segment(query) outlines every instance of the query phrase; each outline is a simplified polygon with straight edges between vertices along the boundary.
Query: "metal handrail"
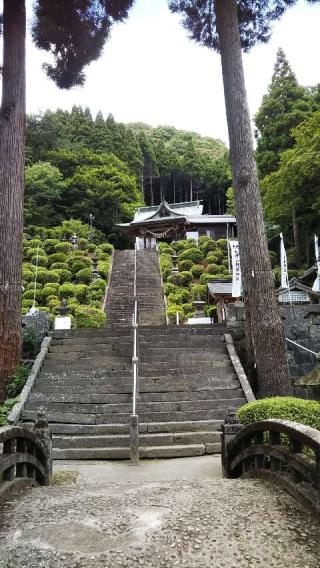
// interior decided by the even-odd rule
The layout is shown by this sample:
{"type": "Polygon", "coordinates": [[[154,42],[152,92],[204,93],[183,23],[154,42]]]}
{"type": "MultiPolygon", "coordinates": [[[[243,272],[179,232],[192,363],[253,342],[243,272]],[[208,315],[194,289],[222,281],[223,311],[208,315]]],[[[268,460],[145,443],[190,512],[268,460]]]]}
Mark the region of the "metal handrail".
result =
{"type": "Polygon", "coordinates": [[[137,248],[135,244],[134,261],[134,306],[132,322],[133,332],[133,346],[132,369],[133,376],[132,397],[132,414],[130,418],[130,457],[132,465],[139,465],[139,421],[137,411],[137,399],[139,396],[139,364],[138,341],[138,311],[137,288],[137,248]]]}

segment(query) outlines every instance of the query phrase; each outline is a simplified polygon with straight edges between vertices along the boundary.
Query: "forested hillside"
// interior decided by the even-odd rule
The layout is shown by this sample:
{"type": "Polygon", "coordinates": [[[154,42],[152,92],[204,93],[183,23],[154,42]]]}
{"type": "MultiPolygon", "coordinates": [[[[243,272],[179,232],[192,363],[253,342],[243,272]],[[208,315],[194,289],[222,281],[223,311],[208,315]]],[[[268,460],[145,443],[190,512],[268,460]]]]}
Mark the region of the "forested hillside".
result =
{"type": "Polygon", "coordinates": [[[164,198],[170,202],[197,199],[203,199],[205,211],[212,214],[226,212],[226,191],[231,184],[231,177],[227,149],[221,141],[203,137],[195,133],[177,130],[171,127],[154,128],[140,123],[126,125],[116,122],[110,114],[105,120],[100,112],[94,119],[89,110],[74,106],[71,112],[59,110],[55,112],[48,111],[42,115],[32,115],[27,118],[27,144],[25,217],[27,225],[54,226],[71,217],[87,222],[90,214],[94,215],[94,223],[114,244],[118,242],[116,223],[131,221],[135,209],[143,204],[157,204],[164,198]]]}

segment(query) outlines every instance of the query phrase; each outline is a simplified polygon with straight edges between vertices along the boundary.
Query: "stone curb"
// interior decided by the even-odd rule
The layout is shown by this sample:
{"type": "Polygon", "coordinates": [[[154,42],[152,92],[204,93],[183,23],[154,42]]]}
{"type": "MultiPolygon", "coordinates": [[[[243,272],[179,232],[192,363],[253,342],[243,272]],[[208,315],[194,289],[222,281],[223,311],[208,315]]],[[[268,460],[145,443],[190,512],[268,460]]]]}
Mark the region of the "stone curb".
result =
{"type": "MultiPolygon", "coordinates": [[[[102,309],[103,312],[106,313],[106,304],[108,291],[111,279],[113,265],[114,255],[114,249],[111,256],[110,270],[109,271],[107,283],[106,285],[104,298],[101,309],[102,309]]],[[[106,325],[108,325],[108,321],[107,319],[106,325]]]]}
{"type": "Polygon", "coordinates": [[[18,402],[14,405],[7,418],[8,424],[13,425],[18,423],[22,411],[37,377],[40,371],[48,351],[50,343],[51,343],[52,337],[45,337],[42,342],[40,351],[34,363],[28,378],[24,387],[19,397],[18,402]]]}
{"type": "Polygon", "coordinates": [[[231,334],[224,334],[225,343],[230,359],[240,383],[245,395],[247,402],[251,402],[256,400],[256,399],[250,385],[244,370],[235,349],[233,340],[231,334]]]}

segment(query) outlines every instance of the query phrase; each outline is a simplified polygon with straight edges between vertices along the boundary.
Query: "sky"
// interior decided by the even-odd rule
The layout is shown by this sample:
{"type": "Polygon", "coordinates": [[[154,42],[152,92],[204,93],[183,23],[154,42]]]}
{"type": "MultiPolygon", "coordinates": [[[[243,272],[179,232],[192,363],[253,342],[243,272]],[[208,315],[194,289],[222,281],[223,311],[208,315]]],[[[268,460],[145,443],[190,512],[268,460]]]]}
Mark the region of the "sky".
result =
{"type": "MultiPolygon", "coordinates": [[[[143,122],[153,125],[170,125],[180,129],[190,130],[228,142],[220,59],[218,54],[191,41],[182,26],[178,15],[173,15],[168,11],[167,0],[137,0],[127,21],[114,27],[100,59],[86,68],[86,85],[66,91],[58,89],[42,70],[42,63],[49,60],[48,54],[36,49],[32,44],[29,33],[27,41],[27,112],[32,113],[42,112],[48,109],[71,109],[72,105],[89,106],[94,116],[100,109],[105,117],[110,113],[120,122],[143,122]]],[[[278,47],[282,47],[300,83],[304,85],[314,85],[320,82],[320,66],[318,62],[320,51],[320,5],[312,5],[300,0],[296,6],[288,10],[281,20],[274,25],[272,39],[268,44],[257,46],[244,56],[244,65],[250,112],[253,118],[270,83],[278,47]]],[[[27,0],[29,30],[31,23],[31,0],[27,0]]]]}

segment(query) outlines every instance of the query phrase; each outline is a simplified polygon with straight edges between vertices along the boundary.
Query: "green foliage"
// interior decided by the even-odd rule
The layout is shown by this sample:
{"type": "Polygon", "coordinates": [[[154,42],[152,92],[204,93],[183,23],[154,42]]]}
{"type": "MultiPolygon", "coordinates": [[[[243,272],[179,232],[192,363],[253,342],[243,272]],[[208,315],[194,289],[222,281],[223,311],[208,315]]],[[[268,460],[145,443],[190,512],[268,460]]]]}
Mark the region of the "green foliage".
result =
{"type": "Polygon", "coordinates": [[[105,313],[101,310],[94,308],[90,306],[81,306],[75,310],[75,319],[76,327],[81,328],[101,328],[105,326],[106,322],[106,317],[105,313]]]}
{"type": "Polygon", "coordinates": [[[79,282],[86,284],[89,284],[91,280],[91,277],[92,273],[90,268],[85,268],[78,271],[75,276],[76,281],[79,282]]]}
{"type": "Polygon", "coordinates": [[[188,271],[184,271],[176,274],[171,275],[168,280],[170,282],[178,286],[186,286],[190,284],[192,280],[192,273],[188,271]]]}
{"type": "Polygon", "coordinates": [[[169,296],[169,294],[171,294],[177,291],[178,291],[178,287],[175,285],[171,283],[168,282],[164,284],[164,292],[165,296],[169,296]]]}
{"type": "Polygon", "coordinates": [[[36,330],[31,327],[24,327],[22,331],[22,355],[24,359],[28,359],[35,358],[38,352],[39,348],[39,343],[36,330]]]}
{"type": "Polygon", "coordinates": [[[80,304],[85,304],[87,300],[88,290],[88,286],[84,284],[78,284],[74,286],[74,294],[76,298],[80,304]]]}
{"type": "Polygon", "coordinates": [[[203,301],[207,301],[207,286],[202,284],[196,284],[192,286],[192,289],[193,299],[196,300],[199,298],[203,301]]]}
{"type": "MultiPolygon", "coordinates": [[[[82,270],[89,267],[85,261],[85,258],[81,258],[83,259],[76,260],[76,261],[72,263],[71,270],[73,274],[75,274],[81,270],[82,270]]],[[[90,264],[91,266],[91,262],[89,258],[90,264]]]]}
{"type": "Polygon", "coordinates": [[[60,280],[61,284],[65,283],[66,282],[70,282],[72,279],[72,272],[68,270],[61,270],[60,275],[60,280]]]}
{"type": "Polygon", "coordinates": [[[181,306],[173,304],[168,307],[167,311],[167,315],[170,323],[175,324],[176,322],[176,314],[179,313],[180,322],[182,323],[185,319],[185,315],[182,306],[181,306]]]}
{"type": "Polygon", "coordinates": [[[241,423],[245,426],[257,421],[271,419],[291,420],[320,430],[320,402],[307,400],[291,397],[273,397],[252,402],[243,406],[238,410],[237,415],[241,423]]]}
{"type": "Polygon", "coordinates": [[[164,281],[168,280],[171,274],[173,266],[171,255],[167,253],[162,253],[160,256],[160,270],[164,281]]]}
{"type": "Polygon", "coordinates": [[[184,315],[186,318],[190,318],[194,316],[195,312],[195,310],[192,304],[190,303],[184,303],[183,305],[182,303],[182,308],[184,315]]]}
{"type": "Polygon", "coordinates": [[[54,253],[55,251],[55,246],[59,244],[59,240],[57,239],[48,239],[43,242],[43,246],[45,250],[45,252],[49,255],[54,253]]]}
{"type": "Polygon", "coordinates": [[[48,261],[50,265],[50,266],[54,263],[58,263],[56,262],[62,263],[66,263],[68,259],[68,255],[62,252],[57,252],[59,253],[54,253],[50,255],[49,254],[48,261]]]}
{"type": "Polygon", "coordinates": [[[52,264],[51,265],[51,270],[69,270],[69,265],[66,263],[61,262],[57,262],[52,264]]]}
{"type": "Polygon", "coordinates": [[[179,288],[174,292],[168,295],[168,303],[171,304],[179,304],[177,305],[183,304],[189,301],[191,295],[189,290],[182,288],[183,289],[179,288]]]}
{"type": "Polygon", "coordinates": [[[191,271],[193,278],[198,279],[203,274],[204,270],[204,266],[200,264],[195,264],[191,267],[191,271]]]}
{"type": "Polygon", "coordinates": [[[102,243],[101,245],[100,243],[98,250],[104,253],[107,253],[108,255],[112,255],[114,249],[113,245],[112,245],[108,243],[102,243]]]}
{"type": "Polygon", "coordinates": [[[58,253],[61,252],[67,254],[73,250],[73,247],[71,243],[66,241],[62,242],[58,242],[55,246],[54,250],[58,253]]]}
{"type": "Polygon", "coordinates": [[[103,277],[106,281],[108,277],[110,270],[110,261],[100,261],[98,264],[98,271],[102,278],[103,277]]]}
{"type": "Polygon", "coordinates": [[[188,249],[180,253],[179,257],[179,261],[188,260],[192,261],[193,264],[199,264],[203,259],[203,254],[201,250],[197,248],[193,247],[193,248],[188,249]]]}
{"type": "Polygon", "coordinates": [[[8,399],[1,405],[0,406],[0,427],[5,425],[7,417],[11,410],[18,400],[19,399],[8,399]]]}
{"type": "Polygon", "coordinates": [[[19,395],[27,380],[30,372],[30,365],[22,363],[23,364],[19,364],[14,374],[11,378],[6,388],[6,392],[7,396],[11,399],[16,397],[19,395]]]}
{"type": "Polygon", "coordinates": [[[64,298],[68,299],[67,298],[75,296],[75,285],[71,283],[65,283],[61,285],[59,289],[59,296],[61,299],[64,298]]]}
{"type": "Polygon", "coordinates": [[[179,262],[179,271],[188,271],[192,268],[193,264],[193,261],[191,260],[183,260],[179,262]]]}

